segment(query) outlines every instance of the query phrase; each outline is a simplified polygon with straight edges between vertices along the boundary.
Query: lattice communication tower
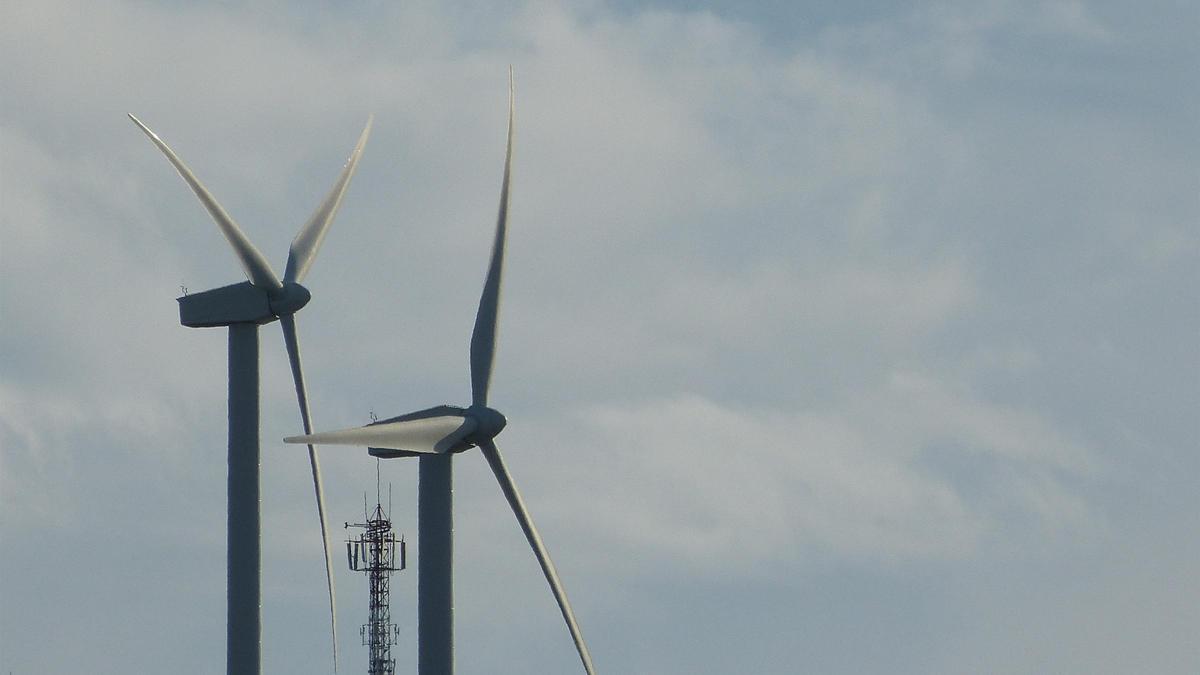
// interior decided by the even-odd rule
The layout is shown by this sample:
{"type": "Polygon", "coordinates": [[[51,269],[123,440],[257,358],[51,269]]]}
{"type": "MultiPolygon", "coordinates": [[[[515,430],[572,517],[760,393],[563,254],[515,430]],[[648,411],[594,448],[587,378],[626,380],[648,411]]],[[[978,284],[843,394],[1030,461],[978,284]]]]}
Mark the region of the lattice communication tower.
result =
{"type": "Polygon", "coordinates": [[[360,528],[364,530],[362,534],[346,541],[349,568],[353,571],[361,571],[368,576],[370,589],[368,622],[360,628],[361,643],[369,647],[369,675],[395,675],[395,660],[391,658],[391,648],[398,638],[398,628],[390,620],[390,578],[393,573],[406,568],[406,545],[402,536],[398,541],[393,531],[389,514],[385,514],[379,501],[377,488],[377,504],[373,512],[368,516],[364,507],[365,523],[345,523],[346,528],[360,528]]]}

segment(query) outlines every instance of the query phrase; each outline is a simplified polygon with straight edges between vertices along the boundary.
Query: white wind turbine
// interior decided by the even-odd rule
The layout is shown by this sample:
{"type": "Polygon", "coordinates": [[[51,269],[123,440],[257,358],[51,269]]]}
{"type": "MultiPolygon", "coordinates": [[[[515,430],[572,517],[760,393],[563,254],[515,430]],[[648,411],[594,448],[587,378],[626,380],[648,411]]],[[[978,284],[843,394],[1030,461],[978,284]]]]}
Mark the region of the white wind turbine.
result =
{"type": "MultiPolygon", "coordinates": [[[[260,617],[259,410],[258,326],[280,320],[304,428],[309,433],[312,428],[294,314],[307,304],[312,295],[301,285],[335,216],[369,136],[369,119],[333,188],[292,241],[282,282],[263,256],[183,162],[156,134],[130,113],[130,117],[157,146],[204,205],[232,247],[249,281],[179,297],[181,324],[190,327],[229,327],[229,434],[228,439],[227,672],[258,674],[260,667],[261,622],[260,617]]],[[[309,458],[321,529],[330,609],[334,671],[337,667],[336,614],[331,553],[319,462],[315,447],[309,446],[309,458]]]]}
{"type": "Polygon", "coordinates": [[[472,384],[472,405],[467,408],[445,405],[379,421],[364,427],[285,438],[288,443],[366,446],[371,455],[384,458],[419,457],[418,621],[419,671],[422,675],[448,675],[453,672],[452,516],[452,455],[477,446],[490,466],[525,535],[552,590],[587,674],[594,674],[591,658],[555,567],[493,439],[506,425],[505,417],[487,404],[493,362],[508,205],[513,135],[514,98],[510,68],[507,147],[498,218],[490,262],[470,344],[470,368],[472,384]]]}

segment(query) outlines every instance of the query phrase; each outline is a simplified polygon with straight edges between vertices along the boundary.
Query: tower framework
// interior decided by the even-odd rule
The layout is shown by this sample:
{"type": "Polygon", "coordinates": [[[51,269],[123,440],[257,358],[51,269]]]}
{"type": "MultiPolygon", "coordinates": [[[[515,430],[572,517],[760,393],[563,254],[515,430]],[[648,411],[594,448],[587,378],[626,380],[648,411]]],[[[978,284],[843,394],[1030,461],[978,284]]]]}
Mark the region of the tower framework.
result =
{"type": "Polygon", "coordinates": [[[366,573],[369,581],[369,621],[360,628],[362,643],[369,648],[368,675],[395,675],[395,661],[391,656],[391,647],[395,644],[399,629],[390,620],[390,578],[393,573],[406,568],[406,545],[403,538],[397,540],[388,515],[384,513],[381,504],[377,503],[373,512],[361,523],[346,523],[346,527],[362,528],[363,532],[356,537],[346,540],[348,563],[351,570],[366,573]]]}

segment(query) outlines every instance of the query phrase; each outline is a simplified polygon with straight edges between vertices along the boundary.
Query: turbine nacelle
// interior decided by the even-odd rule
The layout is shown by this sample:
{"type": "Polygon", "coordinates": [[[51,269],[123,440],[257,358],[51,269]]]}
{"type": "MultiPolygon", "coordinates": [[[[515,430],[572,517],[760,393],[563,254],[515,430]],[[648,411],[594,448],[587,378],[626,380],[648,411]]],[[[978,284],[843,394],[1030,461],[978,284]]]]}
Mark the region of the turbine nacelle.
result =
{"type": "Polygon", "coordinates": [[[269,295],[269,303],[271,310],[277,317],[293,314],[303,308],[311,299],[311,293],[302,285],[293,281],[284,281],[282,289],[269,295]]]}
{"type": "Polygon", "coordinates": [[[474,405],[466,410],[465,416],[476,421],[477,426],[474,432],[465,439],[475,445],[492,439],[502,431],[508,423],[505,416],[495,409],[481,405],[474,405]]]}
{"type": "Polygon", "coordinates": [[[297,282],[285,282],[281,289],[272,293],[248,281],[191,294],[178,298],[181,324],[190,327],[215,327],[241,323],[268,324],[282,317],[291,315],[306,305],[311,298],[310,292],[297,282]]]}

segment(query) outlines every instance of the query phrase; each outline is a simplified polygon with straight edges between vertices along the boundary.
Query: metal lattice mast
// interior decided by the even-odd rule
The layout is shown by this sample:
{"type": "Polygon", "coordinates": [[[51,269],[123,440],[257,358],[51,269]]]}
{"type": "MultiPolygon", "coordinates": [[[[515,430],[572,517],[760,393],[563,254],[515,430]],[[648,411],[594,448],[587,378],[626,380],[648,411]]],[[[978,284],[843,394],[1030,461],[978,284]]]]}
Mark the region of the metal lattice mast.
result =
{"type": "Polygon", "coordinates": [[[395,660],[391,658],[390,651],[398,636],[398,628],[390,620],[390,578],[393,573],[406,568],[406,546],[402,537],[398,542],[388,516],[382,509],[382,504],[378,502],[372,514],[366,517],[364,523],[346,523],[346,527],[362,528],[364,532],[357,537],[347,540],[348,563],[351,570],[365,572],[369,581],[369,620],[360,629],[361,643],[369,648],[368,675],[395,675],[395,660]]]}

